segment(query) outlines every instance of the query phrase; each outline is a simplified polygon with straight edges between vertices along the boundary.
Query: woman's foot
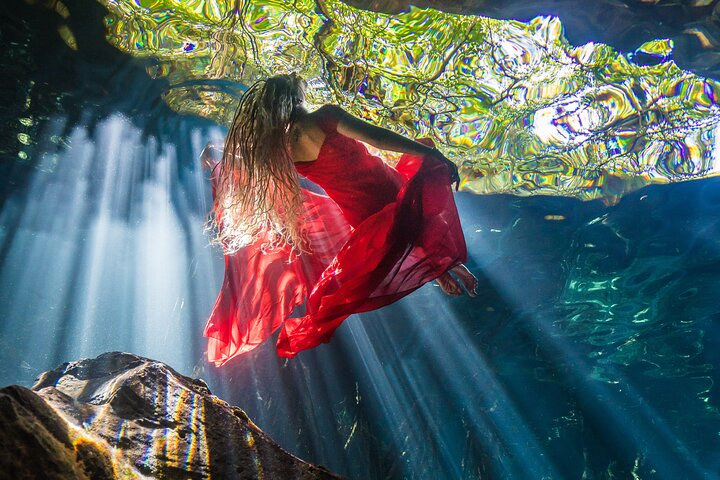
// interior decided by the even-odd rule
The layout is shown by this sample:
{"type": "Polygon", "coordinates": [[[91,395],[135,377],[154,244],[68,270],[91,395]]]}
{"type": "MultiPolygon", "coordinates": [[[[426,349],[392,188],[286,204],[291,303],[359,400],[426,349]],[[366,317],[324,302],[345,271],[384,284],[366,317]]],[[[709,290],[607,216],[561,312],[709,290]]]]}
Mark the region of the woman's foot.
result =
{"type": "Polygon", "coordinates": [[[453,278],[452,278],[448,272],[446,272],[436,279],[436,280],[441,289],[447,294],[451,296],[458,296],[462,295],[462,290],[458,282],[453,278]]]}
{"type": "Polygon", "coordinates": [[[451,269],[451,270],[458,278],[462,283],[470,297],[476,297],[477,295],[478,280],[467,268],[464,264],[461,264],[451,269]]]}

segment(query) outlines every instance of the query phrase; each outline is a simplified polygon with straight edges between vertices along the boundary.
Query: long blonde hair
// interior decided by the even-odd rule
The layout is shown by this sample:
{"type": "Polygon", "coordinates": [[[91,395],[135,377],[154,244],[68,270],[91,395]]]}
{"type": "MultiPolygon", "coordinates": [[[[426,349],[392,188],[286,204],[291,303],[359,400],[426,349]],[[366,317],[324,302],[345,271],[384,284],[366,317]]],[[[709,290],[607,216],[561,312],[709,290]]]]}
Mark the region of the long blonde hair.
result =
{"type": "Polygon", "coordinates": [[[286,244],[297,250],[303,250],[304,243],[301,226],[303,208],[298,176],[289,153],[289,130],[304,100],[304,82],[294,75],[278,75],[254,84],[244,94],[238,107],[231,127],[226,138],[221,162],[217,165],[215,195],[215,218],[216,242],[222,245],[226,253],[232,253],[249,244],[262,239],[264,249],[272,249],[286,244]]]}

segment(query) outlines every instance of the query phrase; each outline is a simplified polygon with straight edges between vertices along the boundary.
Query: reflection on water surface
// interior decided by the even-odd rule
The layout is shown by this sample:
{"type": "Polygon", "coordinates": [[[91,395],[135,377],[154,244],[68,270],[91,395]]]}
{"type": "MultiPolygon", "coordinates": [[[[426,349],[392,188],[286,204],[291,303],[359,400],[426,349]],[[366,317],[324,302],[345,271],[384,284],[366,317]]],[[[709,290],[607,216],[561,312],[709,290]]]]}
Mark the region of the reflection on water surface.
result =
{"type": "Polygon", "coordinates": [[[624,193],[650,183],[662,183],[714,175],[717,166],[716,153],[719,83],[679,69],[672,60],[672,40],[651,40],[625,56],[603,44],[570,45],[565,39],[559,18],[541,17],[523,22],[416,9],[394,15],[357,10],[337,0],[309,1],[193,1],[103,1],[112,13],[107,18],[109,40],[117,47],[136,56],[153,59],[149,73],[170,83],[164,99],[177,112],[192,113],[227,124],[244,85],[271,74],[297,71],[310,81],[310,95],[315,103],[337,102],[362,117],[412,136],[431,136],[463,169],[465,190],[481,193],[548,194],[591,199],[602,198],[612,204],[624,193]]]}

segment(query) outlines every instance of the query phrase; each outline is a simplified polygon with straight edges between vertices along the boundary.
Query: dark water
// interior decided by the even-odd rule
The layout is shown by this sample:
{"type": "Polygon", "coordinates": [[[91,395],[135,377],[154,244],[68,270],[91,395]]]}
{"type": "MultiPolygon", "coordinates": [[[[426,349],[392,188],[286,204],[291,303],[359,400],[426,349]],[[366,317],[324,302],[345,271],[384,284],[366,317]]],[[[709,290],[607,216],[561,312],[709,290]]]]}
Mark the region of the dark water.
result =
{"type": "Polygon", "coordinates": [[[628,195],[614,207],[560,198],[457,195],[469,247],[469,267],[482,278],[479,299],[448,299],[430,285],[391,307],[348,319],[332,342],[287,361],[277,358],[270,343],[218,370],[204,363],[202,329],[222,279],[222,254],[208,246],[202,225],[209,208],[209,187],[196,158],[207,140],[224,132],[204,121],[172,114],[161,101],[162,83],[149,80],[140,61],[127,58],[103,43],[102,8],[70,1],[67,20],[40,7],[12,1],[2,5],[2,89],[7,95],[1,112],[0,155],[0,384],[31,384],[36,374],[64,362],[113,350],[127,350],[166,362],[183,373],[205,378],[215,394],[245,409],[253,420],[289,451],[354,479],[718,478],[720,470],[720,421],[718,391],[720,295],[720,181],[713,179],[650,187],[628,195]],[[60,24],[70,24],[79,48],[72,50],[57,34],[60,24]]]}

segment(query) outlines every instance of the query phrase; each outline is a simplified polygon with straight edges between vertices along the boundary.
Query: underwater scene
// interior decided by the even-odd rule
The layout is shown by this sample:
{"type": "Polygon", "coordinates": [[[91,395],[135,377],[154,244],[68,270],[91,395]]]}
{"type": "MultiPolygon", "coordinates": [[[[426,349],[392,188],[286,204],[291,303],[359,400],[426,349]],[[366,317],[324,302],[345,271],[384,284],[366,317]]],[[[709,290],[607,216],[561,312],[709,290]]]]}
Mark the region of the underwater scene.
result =
{"type": "MultiPolygon", "coordinates": [[[[245,411],[250,420],[287,452],[348,479],[720,479],[720,81],[720,3],[713,1],[517,1],[207,0],[4,0],[0,8],[2,107],[0,125],[0,385],[32,386],[38,376],[64,363],[120,350],[164,362],[185,376],[202,379],[213,394],[245,411]],[[209,176],[200,159],[206,144],[222,145],[240,98],[256,80],[291,72],[307,80],[306,99],[312,110],[330,102],[369,122],[411,138],[428,137],[460,170],[459,190],[454,196],[467,246],[467,267],[479,278],[478,297],[449,297],[432,281],[393,304],[348,317],[328,342],[289,359],[279,357],[272,340],[217,367],[208,361],[203,330],[223,282],[224,258],[206,226],[214,206],[209,176]]],[[[258,462],[252,478],[274,478],[258,462]]]]}

